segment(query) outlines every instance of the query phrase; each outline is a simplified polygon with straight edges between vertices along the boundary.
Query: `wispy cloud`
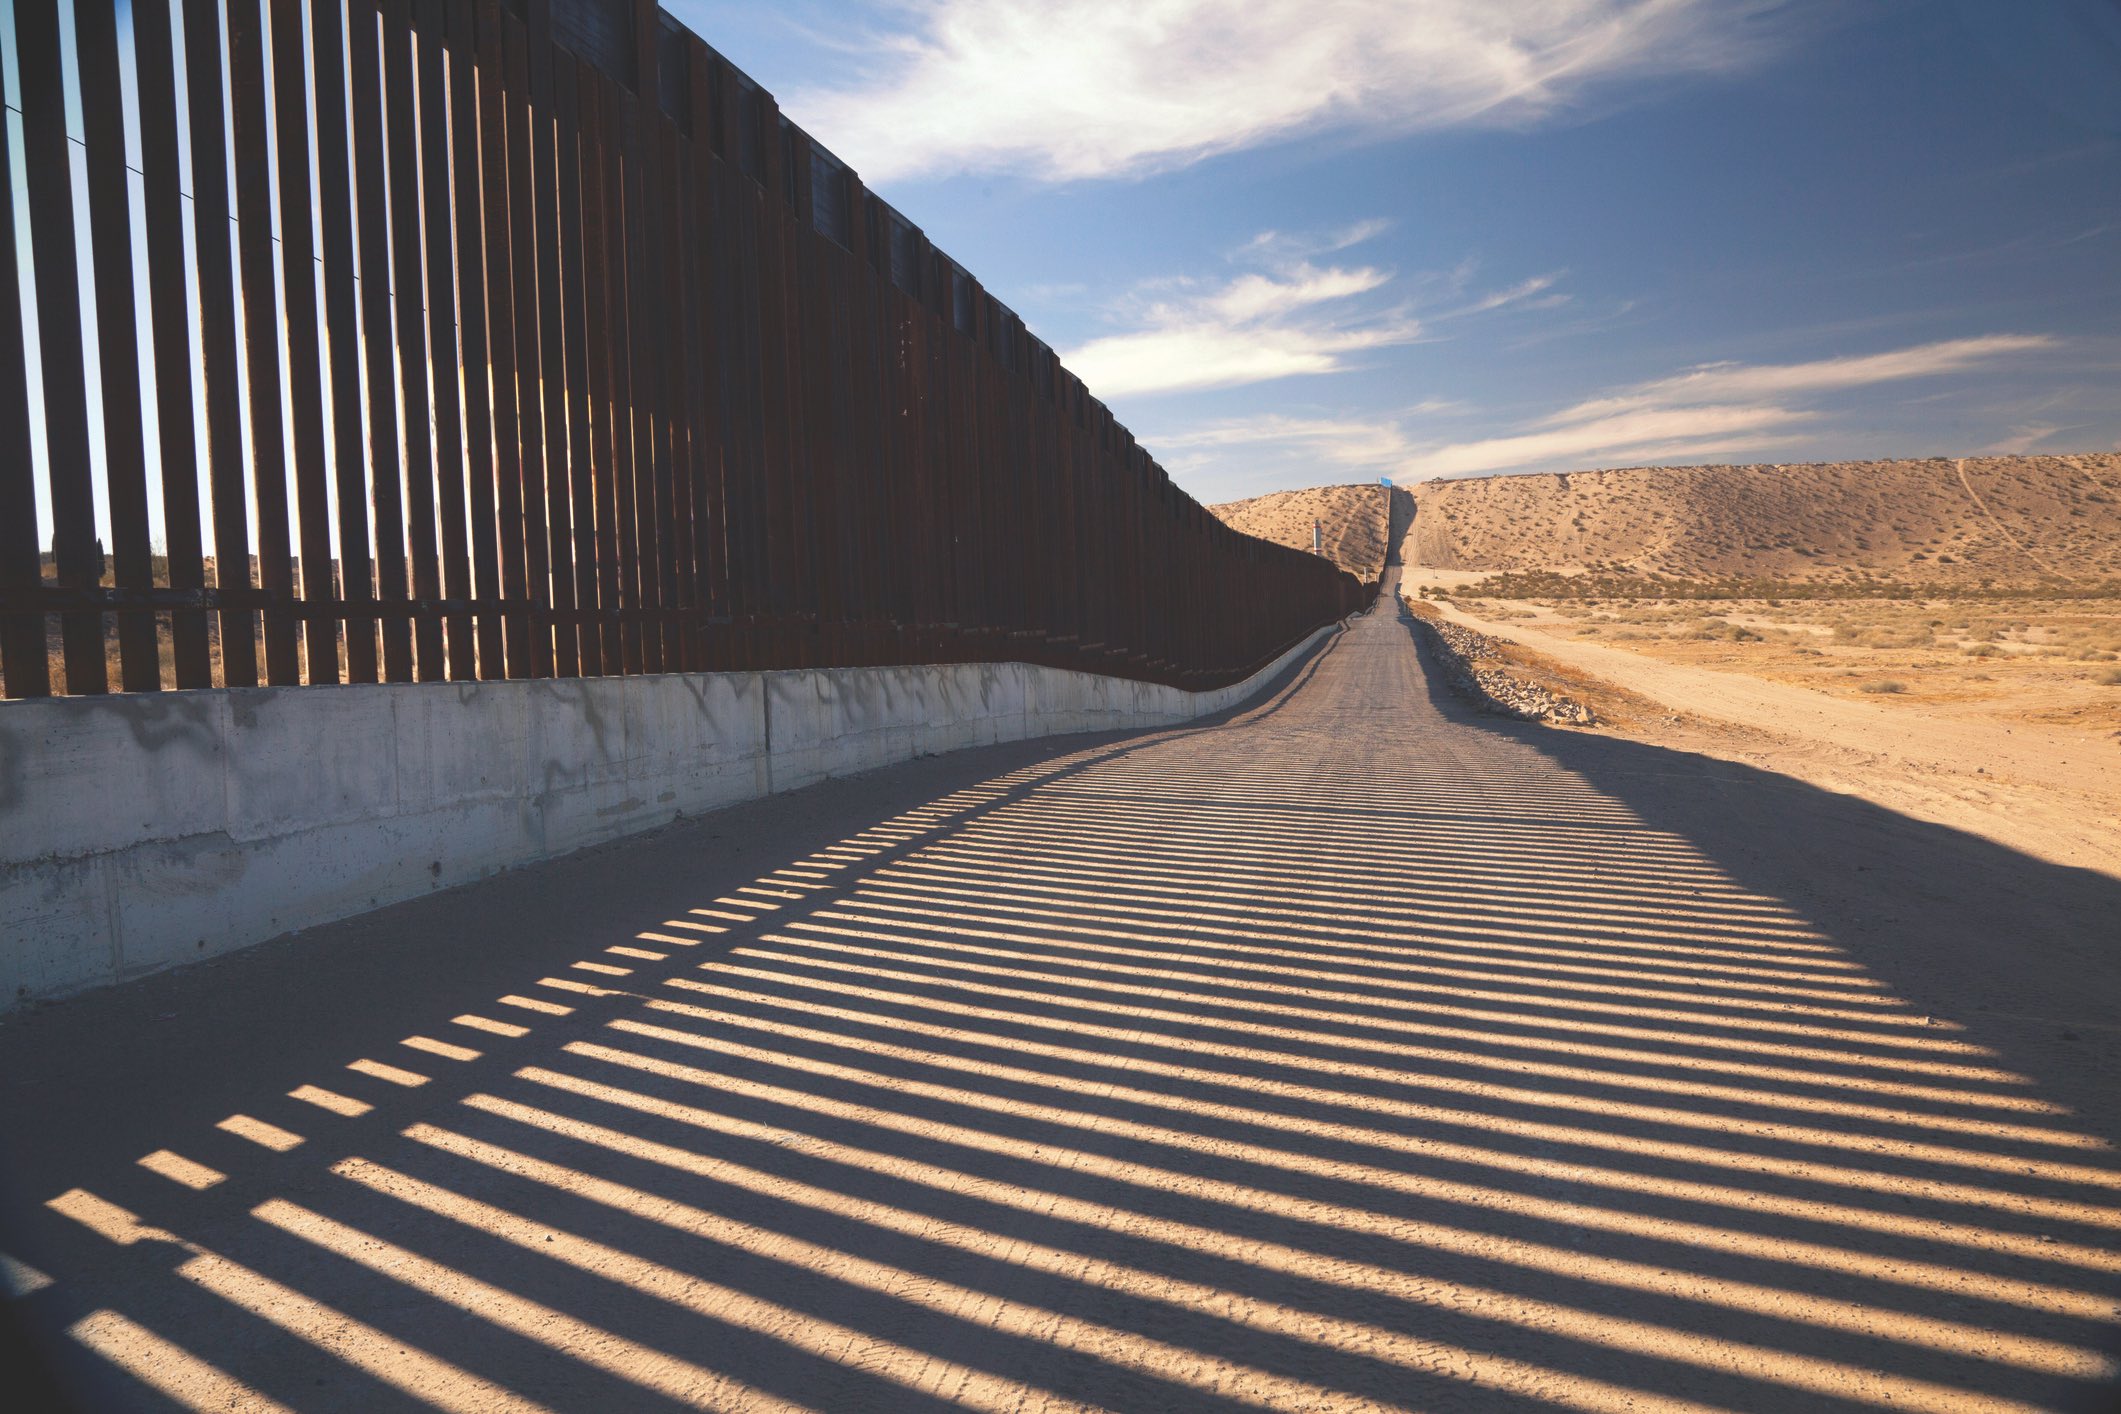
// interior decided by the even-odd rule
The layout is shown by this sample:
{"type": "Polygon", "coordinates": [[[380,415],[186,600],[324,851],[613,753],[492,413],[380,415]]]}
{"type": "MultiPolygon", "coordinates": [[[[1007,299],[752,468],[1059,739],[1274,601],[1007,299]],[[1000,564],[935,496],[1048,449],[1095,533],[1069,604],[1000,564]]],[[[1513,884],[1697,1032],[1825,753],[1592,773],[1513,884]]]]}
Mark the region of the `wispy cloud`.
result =
{"type": "Polygon", "coordinates": [[[1427,447],[1399,462],[1401,473],[1422,478],[1541,468],[1562,464],[1650,462],[1729,454],[1789,440],[1805,424],[1821,418],[1820,410],[1790,404],[1833,393],[1966,371],[2007,356],[2052,347],[2052,337],[2032,335],[1994,335],[1926,344],[1888,352],[1778,365],[1711,364],[1586,400],[1536,419],[1521,433],[1427,447]]]}
{"type": "Polygon", "coordinates": [[[1700,406],[1634,411],[1561,422],[1539,431],[1446,445],[1414,454],[1400,463],[1402,473],[1420,479],[1484,472],[1538,469],[1558,462],[1669,461],[1672,457],[1725,454],[1787,434],[1792,424],[1809,420],[1813,413],[1770,406],[1700,406]]]}
{"type": "Polygon", "coordinates": [[[1348,249],[1381,236],[1391,228],[1391,222],[1381,218],[1366,218],[1334,231],[1293,233],[1276,230],[1263,231],[1246,242],[1233,255],[1233,259],[1253,259],[1269,262],[1314,258],[1348,249]]]}
{"type": "Polygon", "coordinates": [[[2021,454],[2029,452],[2064,429],[2059,426],[2050,424],[2028,424],[2012,427],[2010,435],[1982,449],[1987,453],[2002,455],[2021,454]]]}
{"type": "Polygon", "coordinates": [[[2047,336],[2005,334],[1944,341],[1870,355],[1840,357],[1786,365],[1745,365],[1733,362],[1708,364],[1555,414],[1550,421],[1573,420],[1585,415],[1623,409],[1821,393],[1952,373],[2007,355],[2049,347],[2054,341],[2047,336]]]}
{"type": "Polygon", "coordinates": [[[1131,175],[1312,132],[1398,133],[1454,127],[1527,123],[1566,109],[1597,87],[1660,75],[1716,71],[1748,61],[1762,44],[1757,16],[1776,7],[1772,0],[1348,0],[1328,5],[1299,0],[907,0],[907,29],[873,37],[882,59],[854,85],[793,93],[787,107],[874,181],[957,172],[1012,171],[1051,181],[1131,175]]]}
{"type": "MultiPolygon", "coordinates": [[[[1177,469],[1228,483],[1257,483],[1257,489],[1378,473],[1408,480],[1476,474],[1707,461],[1827,439],[1843,427],[1829,403],[1832,395],[1990,367],[2002,359],[2052,348],[2058,341],[2046,336],[1999,335],[1934,343],[1874,354],[1775,365],[1713,364],[1616,389],[1486,436],[1449,441],[1447,429],[1482,417],[1464,404],[1431,398],[1375,416],[1327,411],[1301,416],[1260,413],[1160,433],[1144,439],[1177,469]]],[[[2028,451],[2063,429],[2028,418],[1990,451],[2028,451]]]]}
{"type": "MultiPolygon", "coordinates": [[[[1398,420],[1354,417],[1298,417],[1276,414],[1263,415],[1223,420],[1179,432],[1147,439],[1162,455],[1168,450],[1185,454],[1241,448],[1249,450],[1272,448],[1295,451],[1307,461],[1324,463],[1336,468],[1366,471],[1396,465],[1414,450],[1398,420]]],[[[1447,404],[1431,402],[1410,411],[1441,411],[1447,404]]]]}
{"type": "Polygon", "coordinates": [[[1310,255],[1342,251],[1384,229],[1381,223],[1364,223],[1329,237],[1307,238],[1269,232],[1241,246],[1231,259],[1266,265],[1214,281],[1189,278],[1154,282],[1117,306],[1113,317],[1133,327],[1089,341],[1062,354],[1067,366],[1103,397],[1228,387],[1297,375],[1330,373],[1346,368],[1349,355],[1414,341],[1421,335],[1421,325],[1403,306],[1372,298],[1391,281],[1391,272],[1371,265],[1315,264],[1310,255]]]}
{"type": "Polygon", "coordinates": [[[1461,307],[1437,314],[1431,317],[1440,320],[1488,312],[1512,306],[1540,308],[1550,308],[1568,302],[1568,295],[1550,292],[1564,272],[1555,273],[1534,277],[1507,288],[1484,295],[1461,307]]]}
{"type": "Polygon", "coordinates": [[[1325,262],[1383,234],[1388,222],[1369,219],[1327,232],[1264,231],[1230,251],[1227,258],[1241,273],[1211,277],[1165,277],[1149,280],[1109,307],[1105,316],[1123,330],[1085,341],[1061,355],[1069,367],[1103,398],[1223,388],[1293,376],[1335,373],[1353,366],[1352,355],[1421,341],[1427,324],[1502,310],[1550,307],[1569,298],[1553,290],[1563,272],[1537,276],[1484,295],[1470,293],[1477,261],[1400,280],[1379,265],[1325,262]]]}

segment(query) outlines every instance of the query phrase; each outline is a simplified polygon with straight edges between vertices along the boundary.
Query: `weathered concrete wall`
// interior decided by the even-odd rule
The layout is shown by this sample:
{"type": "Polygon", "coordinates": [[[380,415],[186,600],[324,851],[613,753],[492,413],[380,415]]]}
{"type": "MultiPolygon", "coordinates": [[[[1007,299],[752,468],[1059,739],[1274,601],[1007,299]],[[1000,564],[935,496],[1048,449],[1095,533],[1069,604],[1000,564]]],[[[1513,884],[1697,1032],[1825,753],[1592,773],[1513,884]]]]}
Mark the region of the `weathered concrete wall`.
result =
{"type": "Polygon", "coordinates": [[[533,681],[270,688],[0,702],[0,1009],[137,976],[751,798],[924,755],[1044,735],[1172,725],[1225,710],[1251,695],[1331,630],[1327,628],[1249,681],[1208,694],[1017,663],[533,681]]]}

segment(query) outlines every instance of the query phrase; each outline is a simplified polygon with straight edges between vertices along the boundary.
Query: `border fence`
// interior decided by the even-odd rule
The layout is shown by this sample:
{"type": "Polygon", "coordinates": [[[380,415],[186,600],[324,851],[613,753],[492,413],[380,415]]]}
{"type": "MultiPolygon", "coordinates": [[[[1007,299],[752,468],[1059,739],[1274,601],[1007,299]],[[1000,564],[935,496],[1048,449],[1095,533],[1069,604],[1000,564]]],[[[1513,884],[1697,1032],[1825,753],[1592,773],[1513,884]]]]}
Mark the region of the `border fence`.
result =
{"type": "Polygon", "coordinates": [[[0,190],[28,199],[0,201],[0,244],[28,276],[0,278],[0,672],[8,695],[1021,659],[1202,689],[1234,682],[1375,592],[1316,557],[1234,533],[1186,495],[1025,326],[707,44],[642,0],[13,0],[11,80],[21,142],[0,141],[0,190]]]}

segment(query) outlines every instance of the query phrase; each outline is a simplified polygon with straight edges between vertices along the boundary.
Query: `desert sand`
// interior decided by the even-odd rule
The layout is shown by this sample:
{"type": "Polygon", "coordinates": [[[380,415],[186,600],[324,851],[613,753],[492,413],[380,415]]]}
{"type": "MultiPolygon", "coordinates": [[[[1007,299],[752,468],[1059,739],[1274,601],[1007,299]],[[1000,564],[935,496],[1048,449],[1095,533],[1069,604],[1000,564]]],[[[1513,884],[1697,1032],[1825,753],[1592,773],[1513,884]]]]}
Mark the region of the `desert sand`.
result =
{"type": "MultiPolygon", "coordinates": [[[[1554,684],[1600,710],[1604,730],[1712,758],[1752,765],[1843,794],[1855,795],[1920,820],[1965,831],[2044,861],[2121,875],[2121,732],[2089,729],[2068,717],[2050,724],[2008,707],[2040,691],[1996,694],[2006,709],[1984,711],[1963,702],[1908,700],[1905,692],[1825,691],[1774,679],[1734,654],[1711,666],[1573,636],[1567,619],[1493,619],[1448,603],[1443,614],[1484,632],[1508,637],[1560,667],[1568,681],[1554,684]]],[[[2102,716],[2121,711],[2121,688],[2104,687],[2112,702],[2096,701],[2102,716]]],[[[1865,676],[1865,684],[1905,681],[1865,676]]]]}

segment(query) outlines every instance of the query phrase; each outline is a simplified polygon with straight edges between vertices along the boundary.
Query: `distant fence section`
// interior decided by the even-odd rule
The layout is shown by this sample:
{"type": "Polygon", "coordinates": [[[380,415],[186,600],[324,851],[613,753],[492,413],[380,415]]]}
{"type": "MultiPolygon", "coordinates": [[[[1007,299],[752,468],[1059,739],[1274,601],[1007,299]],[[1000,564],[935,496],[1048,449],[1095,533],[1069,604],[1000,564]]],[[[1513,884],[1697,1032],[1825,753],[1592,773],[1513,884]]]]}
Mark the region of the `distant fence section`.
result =
{"type": "Polygon", "coordinates": [[[1204,689],[1236,681],[1373,592],[1318,558],[1233,533],[1185,495],[1026,327],[699,38],[639,0],[13,0],[11,126],[18,123],[25,205],[0,201],[1,240],[27,278],[0,278],[0,671],[9,694],[1019,660],[1204,689]]]}

